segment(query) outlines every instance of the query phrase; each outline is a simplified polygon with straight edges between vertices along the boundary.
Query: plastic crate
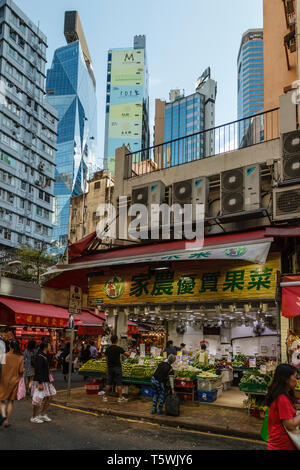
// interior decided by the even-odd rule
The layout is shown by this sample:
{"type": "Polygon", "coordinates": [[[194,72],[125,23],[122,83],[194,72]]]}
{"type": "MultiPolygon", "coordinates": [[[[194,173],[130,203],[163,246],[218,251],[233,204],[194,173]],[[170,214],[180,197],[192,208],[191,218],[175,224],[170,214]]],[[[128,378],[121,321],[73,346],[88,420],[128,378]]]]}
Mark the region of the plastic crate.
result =
{"type": "Polygon", "coordinates": [[[142,386],[141,389],[141,396],[148,397],[153,397],[154,392],[153,391],[152,387],[150,386],[142,386]]]}
{"type": "MultiPolygon", "coordinates": [[[[181,401],[193,401],[193,394],[191,393],[177,392],[178,395],[181,401]]],[[[194,400],[197,400],[197,396],[195,393],[194,398],[194,400]]]]}
{"type": "Polygon", "coordinates": [[[195,386],[195,381],[190,379],[184,379],[176,378],[175,381],[175,386],[178,387],[187,388],[191,388],[195,386]]]}
{"type": "Polygon", "coordinates": [[[240,390],[246,392],[266,392],[267,390],[267,385],[261,385],[253,383],[240,383],[239,386],[240,390]]]}
{"type": "Polygon", "coordinates": [[[198,390],[198,401],[201,402],[213,402],[217,400],[218,389],[217,391],[217,389],[209,391],[209,390],[202,391],[204,390],[198,390]]]}
{"type": "Polygon", "coordinates": [[[217,398],[220,398],[223,392],[223,387],[221,384],[221,386],[217,388],[217,398]]]}
{"type": "Polygon", "coordinates": [[[85,384],[86,394],[91,395],[96,395],[98,394],[100,389],[100,385],[102,385],[102,383],[98,381],[95,381],[85,384]]]}
{"type": "Polygon", "coordinates": [[[206,390],[211,391],[217,388],[222,386],[222,378],[221,376],[217,379],[205,379],[197,378],[197,389],[200,390],[206,390]]]}

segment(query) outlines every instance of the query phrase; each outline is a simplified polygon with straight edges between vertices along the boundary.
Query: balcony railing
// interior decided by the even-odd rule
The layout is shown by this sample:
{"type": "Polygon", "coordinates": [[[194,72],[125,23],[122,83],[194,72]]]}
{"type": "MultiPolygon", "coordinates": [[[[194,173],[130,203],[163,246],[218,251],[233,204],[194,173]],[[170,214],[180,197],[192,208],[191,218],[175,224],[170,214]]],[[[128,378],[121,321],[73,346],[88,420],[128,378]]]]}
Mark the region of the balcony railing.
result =
{"type": "Polygon", "coordinates": [[[232,122],[206,130],[191,134],[157,145],[131,153],[126,155],[128,172],[125,178],[127,179],[139,176],[214,156],[235,151],[279,138],[280,134],[279,123],[279,107],[274,109],[232,122]]]}

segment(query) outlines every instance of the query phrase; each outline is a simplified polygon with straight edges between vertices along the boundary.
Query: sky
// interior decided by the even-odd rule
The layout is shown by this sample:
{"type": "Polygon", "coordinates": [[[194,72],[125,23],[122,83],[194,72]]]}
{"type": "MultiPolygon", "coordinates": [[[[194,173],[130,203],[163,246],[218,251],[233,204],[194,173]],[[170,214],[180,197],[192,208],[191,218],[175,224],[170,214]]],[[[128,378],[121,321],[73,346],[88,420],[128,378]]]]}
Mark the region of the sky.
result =
{"type": "Polygon", "coordinates": [[[63,32],[64,26],[64,11],[69,10],[78,10],[91,55],[97,83],[98,117],[98,158],[102,160],[104,147],[107,58],[107,49],[132,47],[134,34],[145,34],[149,74],[150,120],[150,129],[152,135],[154,119],[155,99],[168,100],[170,89],[179,88],[184,89],[186,95],[193,93],[196,80],[209,65],[211,69],[211,77],[218,82],[218,90],[216,104],[216,126],[237,119],[237,57],[242,35],[247,29],[263,27],[263,0],[103,0],[52,0],[48,2],[37,0],[13,0],[34,23],[39,25],[40,29],[48,38],[47,60],[50,67],[55,49],[66,44],[63,32]]]}

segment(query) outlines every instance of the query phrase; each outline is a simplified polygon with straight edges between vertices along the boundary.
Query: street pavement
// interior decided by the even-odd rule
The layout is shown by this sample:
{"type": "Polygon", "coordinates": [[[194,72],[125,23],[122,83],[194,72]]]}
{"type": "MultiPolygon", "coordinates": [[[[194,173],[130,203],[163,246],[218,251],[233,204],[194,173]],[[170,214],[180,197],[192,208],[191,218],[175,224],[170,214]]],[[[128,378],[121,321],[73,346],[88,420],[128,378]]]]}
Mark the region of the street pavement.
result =
{"type": "MultiPolygon", "coordinates": [[[[0,450],[139,450],[265,450],[266,446],[262,443],[244,439],[229,438],[224,436],[211,436],[207,434],[174,429],[137,421],[122,419],[106,415],[98,416],[51,405],[48,414],[53,419],[52,423],[32,424],[30,420],[32,410],[31,400],[28,396],[26,399],[15,403],[15,407],[11,422],[11,428],[0,427],[0,450]]],[[[54,376],[56,389],[61,390],[66,388],[62,374],[55,372],[54,376]]],[[[82,377],[73,375],[73,387],[82,386],[84,382],[82,377]]]]}

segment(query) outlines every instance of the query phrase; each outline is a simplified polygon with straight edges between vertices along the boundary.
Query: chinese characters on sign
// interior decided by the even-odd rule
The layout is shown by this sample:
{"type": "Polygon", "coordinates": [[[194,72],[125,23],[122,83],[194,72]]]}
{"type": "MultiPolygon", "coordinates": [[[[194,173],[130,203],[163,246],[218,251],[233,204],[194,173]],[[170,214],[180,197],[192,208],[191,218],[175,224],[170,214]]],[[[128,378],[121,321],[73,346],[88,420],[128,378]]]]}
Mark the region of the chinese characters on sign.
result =
{"type": "Polygon", "coordinates": [[[70,286],[69,301],[69,313],[74,314],[81,314],[82,304],[82,289],[79,287],[74,286],[70,286]]]}
{"type": "Polygon", "coordinates": [[[117,280],[119,296],[109,296],[105,294],[105,287],[109,276],[101,276],[93,278],[89,287],[89,303],[92,307],[101,297],[104,303],[129,303],[149,301],[165,302],[187,300],[214,300],[228,298],[274,298],[276,293],[276,281],[279,268],[279,258],[272,258],[264,265],[248,264],[234,268],[226,265],[217,270],[202,269],[193,267],[184,272],[183,270],[158,271],[153,274],[143,268],[134,267],[131,273],[116,268],[111,278],[117,280]]]}

